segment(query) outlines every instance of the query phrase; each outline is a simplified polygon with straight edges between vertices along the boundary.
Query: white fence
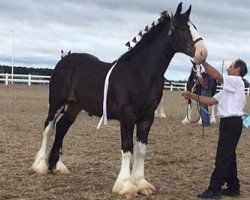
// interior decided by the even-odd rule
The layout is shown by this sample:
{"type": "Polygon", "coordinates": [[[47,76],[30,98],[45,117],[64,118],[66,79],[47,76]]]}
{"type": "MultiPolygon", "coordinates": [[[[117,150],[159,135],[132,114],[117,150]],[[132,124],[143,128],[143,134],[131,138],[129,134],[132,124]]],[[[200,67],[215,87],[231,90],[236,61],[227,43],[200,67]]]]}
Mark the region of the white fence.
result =
{"type": "Polygon", "coordinates": [[[29,87],[32,83],[43,84],[48,84],[50,79],[50,76],[30,75],[32,74],[25,75],[21,74],[13,74],[13,76],[12,78],[12,74],[4,73],[6,74],[0,74],[0,82],[4,82],[6,86],[7,85],[11,83],[25,83],[29,85],[29,87]]]}
{"type": "MultiPolygon", "coordinates": [[[[164,85],[164,88],[169,90],[172,91],[176,90],[185,91],[187,90],[187,83],[171,82],[171,83],[167,81],[166,81],[164,85]]],[[[245,93],[246,95],[250,95],[250,88],[245,88],[245,93]]],[[[222,88],[222,86],[217,86],[217,92],[219,92],[222,88]]]]}
{"type": "MultiPolygon", "coordinates": [[[[50,79],[50,76],[46,76],[32,75],[31,74],[27,75],[17,74],[13,74],[13,76],[12,78],[12,74],[4,73],[6,74],[0,74],[0,82],[4,82],[6,86],[7,85],[11,83],[25,83],[29,85],[36,83],[37,84],[48,84],[50,79]]],[[[186,91],[187,85],[186,83],[172,82],[172,84],[169,83],[171,82],[166,81],[164,87],[164,88],[169,90],[171,91],[178,90],[182,91],[186,91]]],[[[245,88],[245,93],[246,95],[250,95],[250,88],[245,88]]],[[[217,86],[217,91],[220,91],[222,87],[221,86],[217,86]]]]}

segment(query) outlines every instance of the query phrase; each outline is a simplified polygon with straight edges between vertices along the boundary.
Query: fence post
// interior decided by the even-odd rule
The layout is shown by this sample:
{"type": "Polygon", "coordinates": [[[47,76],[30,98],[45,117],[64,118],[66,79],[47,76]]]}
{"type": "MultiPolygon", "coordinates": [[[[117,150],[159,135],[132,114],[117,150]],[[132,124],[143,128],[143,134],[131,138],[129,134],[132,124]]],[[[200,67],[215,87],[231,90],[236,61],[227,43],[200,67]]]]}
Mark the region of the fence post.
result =
{"type": "Polygon", "coordinates": [[[8,85],[8,73],[5,73],[5,85],[8,85]]]}
{"type": "Polygon", "coordinates": [[[31,86],[31,74],[29,74],[28,77],[28,86],[31,86]]]}

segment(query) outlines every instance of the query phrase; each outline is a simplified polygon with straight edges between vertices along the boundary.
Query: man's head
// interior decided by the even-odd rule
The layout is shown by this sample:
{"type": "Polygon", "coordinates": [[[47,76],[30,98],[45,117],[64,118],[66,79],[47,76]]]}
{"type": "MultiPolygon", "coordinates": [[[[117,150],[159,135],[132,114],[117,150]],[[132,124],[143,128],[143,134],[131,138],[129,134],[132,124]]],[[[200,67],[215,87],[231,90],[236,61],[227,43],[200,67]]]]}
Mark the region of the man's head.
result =
{"type": "Polygon", "coordinates": [[[232,75],[244,77],[247,73],[248,71],[246,63],[243,60],[239,59],[235,60],[237,61],[232,62],[228,69],[227,68],[228,74],[228,75],[232,75]]]}

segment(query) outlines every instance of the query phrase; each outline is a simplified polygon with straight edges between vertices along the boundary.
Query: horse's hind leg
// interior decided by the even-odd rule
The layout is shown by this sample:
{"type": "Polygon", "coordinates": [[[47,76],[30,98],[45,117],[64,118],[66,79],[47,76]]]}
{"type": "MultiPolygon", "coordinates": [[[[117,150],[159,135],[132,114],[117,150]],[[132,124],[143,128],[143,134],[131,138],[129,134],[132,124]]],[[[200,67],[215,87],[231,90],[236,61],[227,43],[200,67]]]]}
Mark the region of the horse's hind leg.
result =
{"type": "Polygon", "coordinates": [[[155,187],[144,179],[144,157],[145,157],[149,131],[153,122],[153,117],[149,117],[148,119],[137,123],[137,139],[134,151],[133,158],[133,166],[131,179],[133,184],[136,185],[139,193],[147,195],[152,194],[155,189],[155,187]]]}
{"type": "Polygon", "coordinates": [[[46,174],[48,173],[47,158],[46,154],[47,150],[48,140],[50,135],[52,135],[54,129],[56,117],[57,118],[61,112],[61,110],[64,108],[62,107],[58,109],[52,109],[52,107],[50,107],[49,111],[48,116],[45,122],[45,128],[43,132],[43,138],[41,147],[37,154],[35,158],[35,160],[32,166],[32,169],[36,172],[40,174],[46,174]]]}
{"type": "Polygon", "coordinates": [[[210,120],[210,124],[215,123],[213,124],[217,124],[215,116],[215,105],[212,105],[211,108],[211,113],[210,120]]]}
{"type": "Polygon", "coordinates": [[[68,169],[66,167],[62,162],[60,159],[60,155],[62,147],[63,139],[69,128],[73,123],[76,117],[82,109],[76,102],[70,102],[68,105],[67,109],[63,115],[60,119],[56,124],[56,133],[54,142],[51,150],[49,156],[48,160],[49,166],[49,170],[52,170],[56,172],[58,171],[65,174],[65,173],[69,173],[68,169]]]}
{"type": "Polygon", "coordinates": [[[187,112],[185,118],[183,119],[181,123],[184,124],[189,124],[191,121],[192,113],[192,109],[191,100],[188,100],[187,112]]]}
{"type": "Polygon", "coordinates": [[[155,117],[158,118],[166,118],[166,115],[164,111],[163,101],[163,97],[162,97],[160,102],[156,110],[155,111],[155,117]]]}

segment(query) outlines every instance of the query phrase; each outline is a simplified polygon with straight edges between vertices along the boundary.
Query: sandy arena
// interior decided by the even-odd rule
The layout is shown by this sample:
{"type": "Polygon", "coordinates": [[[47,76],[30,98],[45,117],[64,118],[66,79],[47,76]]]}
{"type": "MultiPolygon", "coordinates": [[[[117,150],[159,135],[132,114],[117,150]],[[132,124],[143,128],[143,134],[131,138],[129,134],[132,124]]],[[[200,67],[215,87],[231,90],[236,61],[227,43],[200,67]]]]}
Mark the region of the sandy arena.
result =
{"type": "MultiPolygon", "coordinates": [[[[99,130],[95,130],[100,118],[90,117],[85,112],[81,112],[65,137],[63,148],[63,161],[70,171],[70,175],[50,174],[45,176],[34,173],[31,169],[33,159],[41,144],[44,120],[47,116],[48,104],[48,86],[6,85],[0,84],[0,109],[2,113],[0,123],[0,200],[10,199],[21,200],[48,200],[52,199],[59,200],[120,200],[126,198],[111,193],[112,188],[120,169],[121,154],[120,149],[120,134],[118,121],[109,121],[107,126],[102,126],[99,130]]],[[[196,194],[202,191],[207,187],[214,165],[214,160],[218,136],[218,125],[213,125],[205,129],[204,136],[202,132],[202,127],[197,124],[182,125],[181,121],[186,113],[186,102],[178,91],[174,92],[164,91],[164,105],[167,119],[155,119],[149,135],[149,143],[145,163],[145,178],[156,187],[156,192],[149,196],[139,195],[133,199],[152,200],[180,200],[197,199],[196,194]]],[[[241,196],[238,200],[250,200],[250,129],[244,129],[238,147],[238,169],[241,182],[241,196]]],[[[250,96],[247,96],[246,112],[250,113],[250,96]]],[[[51,137],[50,147],[53,142],[51,137]]]]}

